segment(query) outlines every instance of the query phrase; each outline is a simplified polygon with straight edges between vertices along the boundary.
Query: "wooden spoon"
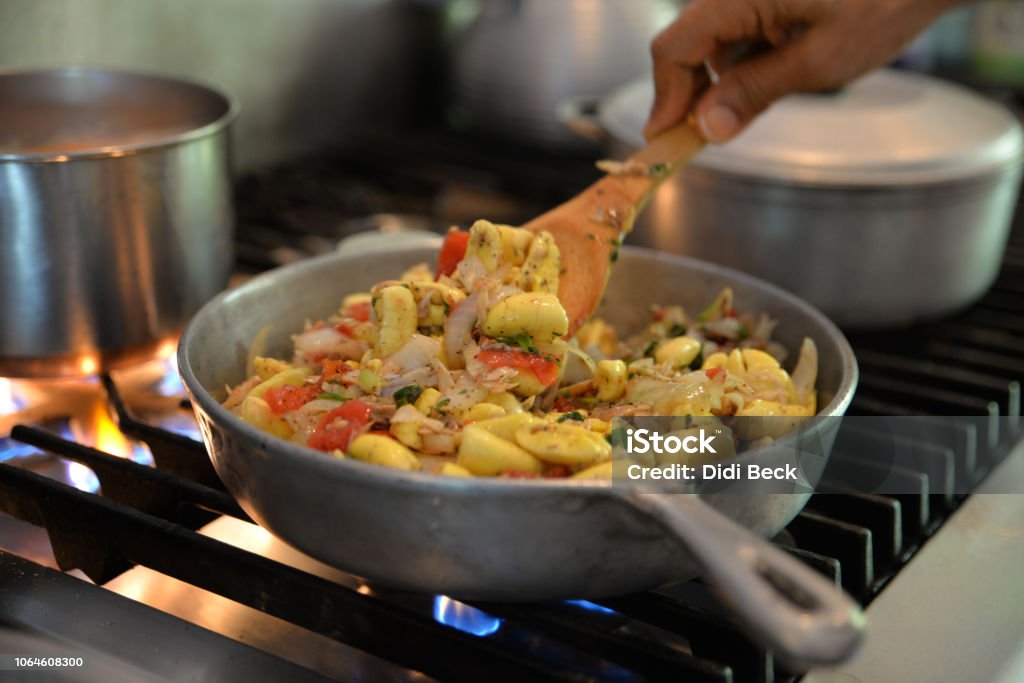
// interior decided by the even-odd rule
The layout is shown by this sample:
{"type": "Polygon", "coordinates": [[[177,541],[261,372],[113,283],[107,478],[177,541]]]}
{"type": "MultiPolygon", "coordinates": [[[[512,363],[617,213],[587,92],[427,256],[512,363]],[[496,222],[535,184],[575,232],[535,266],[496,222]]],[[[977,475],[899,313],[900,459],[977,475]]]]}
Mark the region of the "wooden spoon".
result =
{"type": "Polygon", "coordinates": [[[622,240],[632,229],[635,219],[657,187],[701,150],[705,142],[691,119],[659,135],[627,160],[620,171],[609,173],[572,199],[532,220],[523,227],[534,232],[549,231],[560,248],[561,262],[559,297],[568,315],[570,336],[592,316],[603,295],[612,263],[616,257],[622,240]]]}

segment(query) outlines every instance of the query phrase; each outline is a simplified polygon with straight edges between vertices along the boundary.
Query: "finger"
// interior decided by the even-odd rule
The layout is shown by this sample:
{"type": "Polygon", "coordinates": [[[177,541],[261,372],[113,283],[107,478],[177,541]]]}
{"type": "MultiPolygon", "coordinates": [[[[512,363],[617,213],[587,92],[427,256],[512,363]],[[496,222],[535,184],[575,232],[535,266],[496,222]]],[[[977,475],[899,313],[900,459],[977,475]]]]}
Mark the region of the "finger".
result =
{"type": "Polygon", "coordinates": [[[655,69],[654,77],[655,89],[655,98],[649,118],[644,130],[644,136],[649,140],[684,118],[690,108],[695,90],[695,69],[667,65],[655,69]]]}
{"type": "Polygon", "coordinates": [[[684,117],[689,110],[695,90],[695,76],[698,70],[703,71],[703,61],[714,50],[714,40],[707,37],[702,41],[692,36],[692,27],[704,21],[702,7],[706,4],[699,0],[686,7],[677,19],[655,38],[651,46],[655,98],[644,133],[647,138],[653,137],[684,117]]]}
{"type": "Polygon", "coordinates": [[[702,132],[710,142],[723,143],[733,138],[758,114],[779,98],[796,91],[817,89],[826,85],[824,76],[828,66],[813,58],[813,45],[805,40],[799,40],[782,48],[761,54],[740,63],[722,74],[718,83],[702,97],[696,108],[697,120],[702,132]]]}
{"type": "Polygon", "coordinates": [[[774,44],[782,42],[790,27],[799,23],[809,23],[821,18],[831,0],[695,0],[682,11],[677,19],[656,37],[651,48],[654,71],[655,99],[644,134],[651,138],[685,117],[691,107],[697,83],[695,79],[704,77],[704,62],[722,54],[724,45],[751,39],[765,39],[774,44]]]}

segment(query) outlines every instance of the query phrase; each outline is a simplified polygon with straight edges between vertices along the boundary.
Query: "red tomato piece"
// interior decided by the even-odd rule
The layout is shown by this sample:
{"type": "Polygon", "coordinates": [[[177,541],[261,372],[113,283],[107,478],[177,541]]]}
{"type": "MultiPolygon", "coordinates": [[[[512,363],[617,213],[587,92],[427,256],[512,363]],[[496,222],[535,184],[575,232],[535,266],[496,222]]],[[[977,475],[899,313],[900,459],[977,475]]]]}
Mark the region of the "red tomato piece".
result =
{"type": "Polygon", "coordinates": [[[442,245],[439,255],[437,270],[437,277],[444,275],[451,275],[455,270],[457,265],[465,256],[467,250],[470,233],[456,230],[450,230],[447,234],[442,245]]]}
{"type": "Polygon", "coordinates": [[[351,369],[343,360],[325,359],[322,363],[322,376],[324,380],[330,380],[339,378],[351,369]]]}
{"type": "Polygon", "coordinates": [[[316,398],[321,389],[317,386],[311,385],[300,387],[285,385],[269,389],[264,395],[264,399],[268,404],[275,415],[280,415],[286,412],[297,409],[316,398]]]}
{"type": "Polygon", "coordinates": [[[351,400],[325,414],[306,444],[312,448],[323,451],[346,450],[355,432],[368,424],[371,419],[371,407],[359,400],[351,400]]]}
{"type": "Polygon", "coordinates": [[[717,367],[711,368],[706,371],[706,375],[711,379],[714,380],[718,377],[725,374],[726,370],[724,368],[717,367]]]}
{"type": "Polygon", "coordinates": [[[559,366],[557,362],[537,354],[515,350],[487,350],[479,353],[475,358],[493,367],[511,367],[532,372],[543,386],[549,386],[557,380],[559,372],[559,366]]]}
{"type": "Polygon", "coordinates": [[[571,401],[564,397],[558,396],[555,400],[553,406],[556,411],[565,413],[576,409],[576,406],[571,401]]]}
{"type": "Polygon", "coordinates": [[[572,469],[565,465],[548,465],[543,472],[543,476],[547,478],[566,478],[572,475],[572,469]]]}
{"type": "Polygon", "coordinates": [[[344,311],[342,315],[363,322],[369,321],[370,309],[370,302],[366,301],[348,306],[344,311]]]}

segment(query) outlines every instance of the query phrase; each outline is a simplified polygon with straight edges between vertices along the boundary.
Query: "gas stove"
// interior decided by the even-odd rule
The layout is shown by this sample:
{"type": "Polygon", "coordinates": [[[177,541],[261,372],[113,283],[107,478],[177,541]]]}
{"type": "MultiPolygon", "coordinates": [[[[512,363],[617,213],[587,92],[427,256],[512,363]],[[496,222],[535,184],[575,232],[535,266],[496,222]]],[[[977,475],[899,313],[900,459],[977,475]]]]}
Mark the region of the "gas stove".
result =
{"type": "MultiPolygon", "coordinates": [[[[438,680],[955,681],[1015,681],[1024,676],[1024,590],[1024,471],[1024,447],[1018,422],[1024,359],[1024,218],[1019,214],[1001,275],[985,299],[958,316],[902,331],[852,337],[863,375],[850,414],[937,420],[936,416],[973,416],[919,438],[913,462],[894,471],[902,486],[894,493],[820,493],[774,542],[832,580],[866,606],[870,629],[863,652],[838,670],[790,671],[745,635],[700,580],[613,599],[542,604],[484,604],[386,590],[323,565],[293,550],[254,524],[221,486],[207,459],[169,356],[113,375],[53,383],[0,379],[0,543],[0,651],[65,657],[82,656],[104,672],[101,680],[438,680]]],[[[438,136],[410,137],[397,145],[348,149],[246,178],[238,187],[238,277],[333,248],[339,238],[370,227],[409,225],[437,231],[482,215],[513,223],[572,194],[596,175],[584,159],[545,159],[512,149],[484,157],[438,136]]],[[[859,467],[878,446],[869,435],[850,430],[841,434],[833,456],[836,466],[859,467]]]]}

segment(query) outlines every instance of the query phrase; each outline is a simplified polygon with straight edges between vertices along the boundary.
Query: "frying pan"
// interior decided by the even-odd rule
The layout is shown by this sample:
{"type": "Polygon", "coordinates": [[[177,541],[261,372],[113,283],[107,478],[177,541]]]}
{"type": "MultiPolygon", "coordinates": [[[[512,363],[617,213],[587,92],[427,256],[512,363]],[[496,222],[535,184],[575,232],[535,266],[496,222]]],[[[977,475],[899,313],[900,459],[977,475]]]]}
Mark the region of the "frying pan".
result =
{"type": "Polygon", "coordinates": [[[652,302],[677,303],[696,311],[727,285],[733,287],[737,309],[767,312],[779,321],[776,339],[795,350],[805,335],[819,345],[821,412],[798,432],[779,439],[773,447],[739,455],[731,462],[774,465],[791,460],[802,444],[815,443],[815,455],[801,458],[801,470],[809,485],[789,493],[757,492],[699,495],[647,493],[604,482],[446,477],[389,469],[337,458],[273,437],[245,423],[219,404],[225,386],[243,380],[248,350],[260,329],[271,323],[266,353],[290,356],[290,337],[306,320],[331,314],[345,294],[369,289],[374,283],[413,264],[436,259],[435,250],[414,247],[370,254],[332,254],[269,272],[211,301],[195,316],[179,342],[178,362],[215,469],[227,488],[255,521],[306,554],[380,585],[474,600],[528,601],[609,596],[644,590],[703,575],[754,634],[788,662],[807,666],[837,662],[855,650],[863,628],[863,616],[852,601],[821,576],[758,537],[772,537],[803,508],[826,463],[839,422],[852,397],[857,377],[856,361],[845,338],[823,315],[791,294],[740,273],[684,257],[631,248],[622,250],[599,314],[627,331],[643,326],[652,302]]]}

